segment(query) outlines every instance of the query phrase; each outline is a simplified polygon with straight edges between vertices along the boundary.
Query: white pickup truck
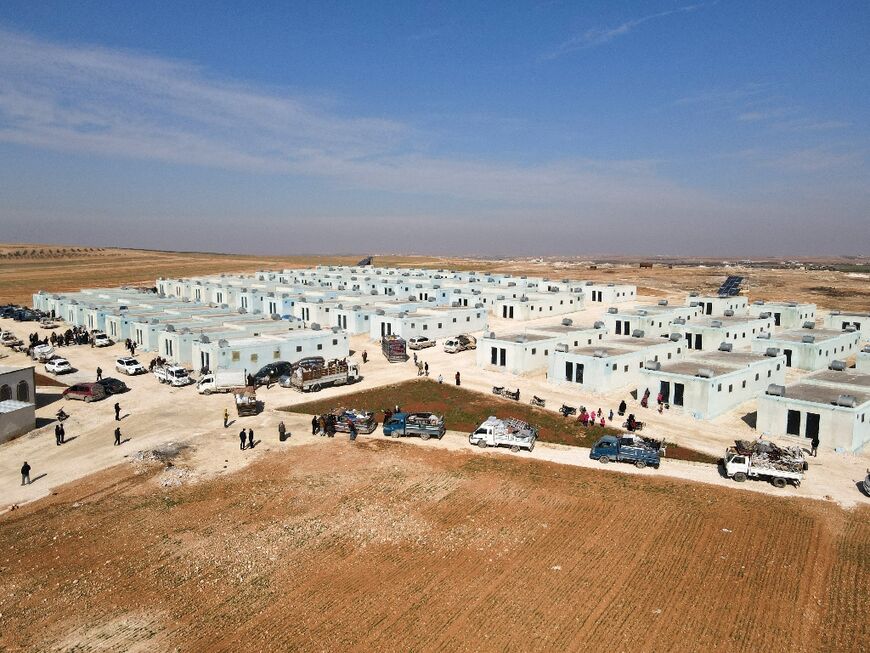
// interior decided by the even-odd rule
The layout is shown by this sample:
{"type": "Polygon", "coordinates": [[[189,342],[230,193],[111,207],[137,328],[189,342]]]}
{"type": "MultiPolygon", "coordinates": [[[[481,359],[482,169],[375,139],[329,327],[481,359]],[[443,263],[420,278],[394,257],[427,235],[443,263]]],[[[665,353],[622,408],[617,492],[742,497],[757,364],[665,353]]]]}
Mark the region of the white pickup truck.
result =
{"type": "Polygon", "coordinates": [[[484,448],[495,446],[509,446],[512,452],[517,452],[521,449],[527,449],[530,453],[534,448],[538,432],[537,428],[521,420],[513,418],[500,419],[491,415],[487,420],[482,423],[469,437],[469,444],[484,448]]]}
{"type": "Polygon", "coordinates": [[[202,375],[196,383],[198,393],[208,395],[214,393],[229,392],[236,388],[245,387],[246,383],[245,373],[241,370],[218,370],[214,372],[202,375]]]}
{"type": "Polygon", "coordinates": [[[158,381],[176,387],[186,386],[194,382],[192,378],[188,374],[187,370],[178,366],[167,365],[155,367],[153,372],[158,381]]]}
{"type": "Polygon", "coordinates": [[[457,353],[467,350],[476,349],[476,338],[473,336],[465,334],[449,338],[444,341],[443,350],[447,353],[457,353]]]}
{"type": "Polygon", "coordinates": [[[780,447],[769,441],[751,443],[738,440],[737,446],[728,448],[723,459],[726,476],[738,482],[742,482],[749,478],[759,478],[768,479],[776,488],[784,488],[790,482],[797,486],[801,484],[807,465],[802,450],[797,446],[780,447]]]}

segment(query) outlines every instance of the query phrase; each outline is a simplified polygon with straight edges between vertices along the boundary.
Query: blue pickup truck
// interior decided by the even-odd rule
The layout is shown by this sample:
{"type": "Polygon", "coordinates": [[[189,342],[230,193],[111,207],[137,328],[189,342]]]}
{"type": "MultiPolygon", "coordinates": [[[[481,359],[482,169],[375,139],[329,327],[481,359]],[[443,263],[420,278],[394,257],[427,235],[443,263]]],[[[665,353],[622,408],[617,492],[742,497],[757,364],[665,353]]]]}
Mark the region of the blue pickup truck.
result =
{"type": "Polygon", "coordinates": [[[440,439],[445,433],[444,417],[430,413],[405,413],[401,412],[394,414],[383,423],[383,434],[388,437],[397,437],[415,435],[424,440],[434,437],[440,439]]]}
{"type": "Polygon", "coordinates": [[[637,468],[643,468],[648,465],[658,469],[660,462],[660,458],[664,451],[661,443],[650,438],[642,438],[634,436],[622,437],[608,435],[600,438],[593,446],[590,452],[590,458],[596,459],[605,464],[611,461],[629,462],[634,463],[637,468]]]}

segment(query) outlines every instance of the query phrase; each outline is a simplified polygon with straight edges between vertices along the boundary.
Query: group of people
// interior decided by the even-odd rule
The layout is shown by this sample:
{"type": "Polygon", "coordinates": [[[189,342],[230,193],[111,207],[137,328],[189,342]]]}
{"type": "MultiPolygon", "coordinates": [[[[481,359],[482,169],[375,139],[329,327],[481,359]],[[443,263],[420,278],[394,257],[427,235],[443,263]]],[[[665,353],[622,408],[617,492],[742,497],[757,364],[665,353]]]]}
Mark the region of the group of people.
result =
{"type": "Polygon", "coordinates": [[[597,423],[602,427],[606,426],[606,421],[613,421],[613,410],[611,409],[606,419],[601,408],[598,408],[597,411],[592,410],[588,412],[585,407],[581,407],[581,410],[578,419],[584,427],[593,426],[597,423]]]}
{"type": "MultiPolygon", "coordinates": [[[[339,418],[332,413],[323,415],[314,415],[311,422],[312,428],[312,435],[319,435],[322,437],[334,437],[337,430],[336,426],[339,418]]],[[[352,442],[357,438],[358,432],[357,428],[352,419],[348,418],[346,420],[348,426],[349,438],[352,442]]]]}
{"type": "Polygon", "coordinates": [[[167,360],[159,356],[155,356],[149,363],[149,372],[153,372],[155,368],[166,364],[167,360]]]}
{"type": "Polygon", "coordinates": [[[136,345],[137,346],[135,341],[129,338],[125,339],[125,349],[129,352],[131,356],[135,356],[136,345]]]}

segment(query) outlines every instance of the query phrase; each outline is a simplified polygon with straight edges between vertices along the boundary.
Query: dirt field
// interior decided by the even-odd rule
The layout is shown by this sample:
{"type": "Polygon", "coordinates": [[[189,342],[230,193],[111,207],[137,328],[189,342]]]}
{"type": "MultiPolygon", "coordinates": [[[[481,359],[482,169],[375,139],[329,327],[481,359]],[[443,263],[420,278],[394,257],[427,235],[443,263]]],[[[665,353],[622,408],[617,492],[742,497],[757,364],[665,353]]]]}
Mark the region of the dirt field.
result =
{"type": "Polygon", "coordinates": [[[383,651],[654,651],[863,651],[870,639],[866,608],[870,599],[870,509],[844,511],[819,502],[783,499],[668,480],[631,477],[500,456],[454,453],[391,441],[334,439],[273,453],[232,476],[174,488],[160,487],[161,467],[125,464],[60,489],[54,496],[0,516],[0,649],[7,651],[164,651],[168,650],[383,651]]]}
{"type": "MultiPolygon", "coordinates": [[[[422,379],[362,391],[341,397],[340,401],[325,399],[295,405],[284,410],[307,414],[322,414],[338,407],[368,410],[380,415],[384,408],[391,408],[398,403],[406,412],[433,412],[444,416],[448,429],[470,433],[489,416],[514,417],[535,425],[539,430],[538,437],[540,441],[568,445],[590,447],[601,435],[622,433],[622,429],[597,426],[585,428],[578,422],[576,416],[565,418],[560,414],[527,405],[525,398],[520,402],[480,394],[446,382],[442,384],[422,379]]],[[[683,447],[669,445],[667,451],[668,458],[716,464],[719,458],[683,447]]],[[[614,418],[617,428],[622,420],[615,414],[614,418]]]]}

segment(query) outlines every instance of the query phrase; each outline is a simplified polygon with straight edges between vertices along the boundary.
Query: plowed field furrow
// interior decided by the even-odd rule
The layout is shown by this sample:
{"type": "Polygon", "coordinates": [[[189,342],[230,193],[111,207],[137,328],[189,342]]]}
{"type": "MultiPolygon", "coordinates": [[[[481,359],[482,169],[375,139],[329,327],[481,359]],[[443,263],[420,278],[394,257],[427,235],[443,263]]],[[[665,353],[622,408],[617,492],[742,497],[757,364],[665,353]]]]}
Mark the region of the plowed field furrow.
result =
{"type": "Polygon", "coordinates": [[[338,455],[316,446],[294,448],[255,463],[242,474],[167,490],[123,467],[59,490],[58,495],[0,518],[0,650],[161,651],[172,649],[222,651],[586,651],[862,651],[867,641],[869,513],[652,478],[636,478],[495,456],[472,456],[411,447],[343,448],[338,455]],[[69,506],[83,495],[90,498],[76,509],[69,506]]]}

